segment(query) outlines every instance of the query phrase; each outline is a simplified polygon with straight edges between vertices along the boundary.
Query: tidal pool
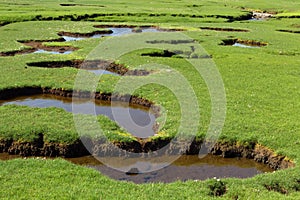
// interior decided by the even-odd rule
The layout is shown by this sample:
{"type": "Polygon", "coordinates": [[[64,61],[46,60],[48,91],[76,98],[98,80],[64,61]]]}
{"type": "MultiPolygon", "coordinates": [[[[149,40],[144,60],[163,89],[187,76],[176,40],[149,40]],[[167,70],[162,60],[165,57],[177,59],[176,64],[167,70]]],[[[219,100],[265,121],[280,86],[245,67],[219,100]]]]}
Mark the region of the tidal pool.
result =
{"type": "Polygon", "coordinates": [[[91,114],[90,108],[94,106],[95,109],[93,114],[100,115],[104,115],[115,121],[122,127],[134,136],[141,138],[147,138],[153,136],[155,133],[153,129],[155,122],[155,115],[150,110],[138,105],[128,105],[128,103],[122,102],[113,102],[113,107],[110,102],[106,102],[98,100],[93,101],[93,100],[76,99],[72,98],[58,96],[45,94],[28,96],[19,97],[14,99],[6,100],[1,100],[0,105],[5,105],[12,104],[43,108],[52,107],[62,108],[68,112],[73,112],[72,104],[76,104],[76,112],[84,114],[91,114]]]}

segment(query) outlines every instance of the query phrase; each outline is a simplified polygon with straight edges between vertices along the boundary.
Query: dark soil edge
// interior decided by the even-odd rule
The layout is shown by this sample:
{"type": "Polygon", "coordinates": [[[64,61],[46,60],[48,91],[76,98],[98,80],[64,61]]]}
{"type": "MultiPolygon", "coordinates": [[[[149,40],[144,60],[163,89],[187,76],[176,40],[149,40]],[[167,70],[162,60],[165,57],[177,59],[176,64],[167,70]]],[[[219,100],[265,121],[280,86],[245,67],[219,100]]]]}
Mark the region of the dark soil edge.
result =
{"type": "MultiPolygon", "coordinates": [[[[0,140],[0,153],[4,152],[15,155],[28,156],[39,156],[62,157],[79,157],[87,155],[108,156],[127,156],[127,152],[140,153],[143,157],[147,157],[147,153],[155,151],[160,149],[169,143],[171,139],[165,139],[153,141],[149,140],[145,141],[121,142],[108,143],[101,141],[94,141],[88,138],[79,139],[71,144],[47,143],[43,142],[39,137],[36,141],[30,142],[21,142],[10,140],[0,140]],[[120,149],[124,150],[126,151],[120,151],[120,149]]],[[[295,164],[285,156],[277,155],[271,150],[261,145],[257,144],[252,147],[240,146],[236,144],[222,143],[216,143],[210,152],[213,155],[218,155],[226,158],[241,157],[254,160],[255,161],[266,165],[275,170],[291,168],[295,166],[295,164]]],[[[197,142],[194,140],[187,150],[185,146],[174,146],[165,150],[164,155],[184,154],[189,155],[197,155],[203,142],[197,142]]]]}
{"type": "Polygon", "coordinates": [[[226,28],[210,27],[200,27],[201,30],[212,30],[217,31],[232,32],[249,32],[249,30],[245,29],[240,29],[230,28],[226,28]]]}
{"type": "Polygon", "coordinates": [[[58,5],[61,5],[59,6],[68,7],[76,6],[89,7],[87,6],[94,7],[98,7],[102,8],[107,7],[103,5],[99,5],[85,4],[71,3],[62,3],[58,5]]]}
{"type": "Polygon", "coordinates": [[[290,33],[300,34],[300,31],[291,30],[287,30],[280,29],[275,31],[290,33]]]}

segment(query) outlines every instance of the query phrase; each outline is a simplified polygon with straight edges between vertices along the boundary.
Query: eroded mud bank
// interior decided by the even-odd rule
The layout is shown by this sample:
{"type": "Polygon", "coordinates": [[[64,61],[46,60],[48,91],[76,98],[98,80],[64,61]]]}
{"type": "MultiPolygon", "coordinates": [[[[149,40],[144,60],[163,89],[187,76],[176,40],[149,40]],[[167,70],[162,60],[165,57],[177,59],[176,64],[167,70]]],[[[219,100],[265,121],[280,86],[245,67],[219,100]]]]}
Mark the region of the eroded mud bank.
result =
{"type": "MultiPolygon", "coordinates": [[[[33,142],[19,142],[11,140],[0,140],[0,152],[6,152],[13,155],[30,156],[51,156],[55,157],[59,156],[64,157],[78,157],[92,154],[101,157],[107,156],[112,157],[125,157],[132,153],[140,153],[143,158],[147,158],[149,152],[153,152],[159,150],[156,156],[171,155],[177,155],[181,154],[188,155],[197,155],[203,142],[199,142],[193,141],[191,145],[187,148],[179,143],[170,145],[162,151],[160,150],[169,144],[170,140],[168,139],[153,141],[149,140],[142,140],[130,142],[118,142],[110,143],[102,140],[93,140],[89,138],[82,138],[70,144],[47,143],[43,142],[43,135],[40,133],[40,137],[33,142]]],[[[295,164],[284,156],[278,155],[271,150],[258,144],[253,145],[252,147],[240,146],[236,144],[222,143],[216,143],[209,153],[213,155],[218,155],[224,158],[231,158],[238,157],[252,159],[257,162],[262,163],[275,170],[289,168],[295,166],[295,164]]]]}

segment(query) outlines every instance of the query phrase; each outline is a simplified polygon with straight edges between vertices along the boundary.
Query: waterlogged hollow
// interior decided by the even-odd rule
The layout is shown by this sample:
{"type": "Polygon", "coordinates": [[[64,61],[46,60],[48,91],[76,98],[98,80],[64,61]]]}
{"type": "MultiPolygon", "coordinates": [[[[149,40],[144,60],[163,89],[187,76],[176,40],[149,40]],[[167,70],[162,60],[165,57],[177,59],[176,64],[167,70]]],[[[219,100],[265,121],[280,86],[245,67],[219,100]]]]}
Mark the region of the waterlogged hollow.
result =
{"type": "Polygon", "coordinates": [[[92,157],[85,157],[87,163],[83,163],[82,159],[74,158],[69,160],[72,162],[93,168],[110,177],[117,180],[130,181],[137,183],[158,182],[166,182],[164,183],[173,182],[179,180],[183,181],[192,180],[203,180],[214,177],[221,178],[230,178],[228,177],[245,178],[252,177],[258,174],[274,171],[267,166],[249,159],[243,158],[223,158],[219,156],[210,155],[210,154],[201,159],[196,155],[183,155],[170,165],[159,170],[146,173],[140,173],[133,168],[129,168],[131,163],[136,163],[135,166],[139,166],[140,169],[151,170],[151,167],[157,168],[157,166],[165,166],[165,160],[163,156],[154,161],[141,160],[137,159],[133,161],[134,158],[129,159],[123,158],[109,158],[110,160],[115,159],[115,166],[127,171],[126,173],[107,167],[100,162],[91,162],[96,160],[92,157]]]}
{"type": "MultiPolygon", "coordinates": [[[[168,166],[157,171],[153,171],[148,173],[142,173],[138,172],[133,169],[130,171],[136,173],[126,173],[111,168],[103,164],[97,159],[92,156],[88,156],[76,158],[67,158],[65,159],[73,163],[95,169],[107,176],[116,180],[127,181],[131,181],[137,183],[164,182],[167,183],[179,180],[183,181],[192,180],[203,180],[214,177],[219,178],[227,178],[231,177],[240,178],[247,178],[252,177],[258,174],[275,171],[265,165],[246,158],[225,158],[208,154],[207,156],[201,159],[196,155],[183,155],[168,166]]],[[[145,159],[141,160],[136,158],[123,158],[120,157],[116,158],[105,158],[108,159],[114,160],[116,166],[122,169],[130,169],[130,165],[133,163],[138,163],[141,168],[149,169],[154,165],[158,166],[160,165],[164,165],[164,157],[160,157],[155,161],[150,162],[145,159]]],[[[21,156],[9,155],[6,153],[0,153],[0,160],[5,160],[18,158],[21,156]]]]}
{"type": "Polygon", "coordinates": [[[95,34],[88,37],[84,37],[79,35],[75,37],[76,36],[71,36],[61,35],[61,37],[63,37],[65,41],[75,41],[82,40],[88,38],[100,38],[106,36],[120,36],[128,34],[143,32],[159,32],[160,30],[156,28],[138,28],[120,27],[107,27],[107,30],[111,30],[113,32],[111,33],[95,34]]]}
{"type": "Polygon", "coordinates": [[[97,69],[87,69],[87,71],[94,73],[96,75],[106,75],[104,74],[108,75],[121,76],[118,74],[113,72],[107,71],[109,70],[97,69]]]}
{"type": "MultiPolygon", "coordinates": [[[[96,30],[95,34],[93,33],[88,33],[84,34],[67,32],[61,32],[57,34],[61,37],[61,38],[57,40],[53,40],[51,41],[62,42],[76,41],[90,38],[100,38],[106,36],[118,36],[135,33],[148,32],[155,32],[164,31],[164,30],[156,28],[150,27],[140,27],[142,28],[136,27],[106,27],[106,29],[102,32],[104,33],[98,33],[96,30]]],[[[55,46],[49,47],[50,46],[45,46],[41,43],[44,41],[21,41],[21,43],[23,43],[28,46],[32,46],[32,49],[28,49],[21,51],[4,52],[0,52],[0,56],[14,56],[20,54],[42,53],[45,54],[70,54],[75,50],[77,50],[77,48],[67,47],[59,47],[55,46]]],[[[46,41],[46,40],[43,42],[52,42],[50,41],[46,41]]]]}
{"type": "Polygon", "coordinates": [[[96,115],[104,115],[115,121],[122,127],[130,133],[135,136],[141,138],[147,138],[153,136],[155,133],[153,129],[155,122],[155,114],[141,106],[135,105],[128,105],[128,103],[122,102],[113,102],[112,106],[109,102],[97,100],[90,100],[76,99],[72,98],[50,95],[44,94],[39,95],[26,96],[8,100],[0,101],[0,105],[14,104],[19,105],[26,105],[26,106],[43,108],[52,107],[62,108],[68,112],[72,112],[72,103],[76,105],[76,112],[84,114],[94,114],[94,113],[91,113],[90,108],[94,106],[96,115]]]}
{"type": "Polygon", "coordinates": [[[39,53],[54,54],[66,54],[64,55],[69,54],[70,54],[74,51],[67,51],[63,52],[55,51],[48,51],[41,49],[39,49],[31,53],[39,53]]]}
{"type": "Polygon", "coordinates": [[[237,42],[232,45],[232,46],[244,48],[259,48],[259,46],[252,46],[244,44],[237,42]]]}

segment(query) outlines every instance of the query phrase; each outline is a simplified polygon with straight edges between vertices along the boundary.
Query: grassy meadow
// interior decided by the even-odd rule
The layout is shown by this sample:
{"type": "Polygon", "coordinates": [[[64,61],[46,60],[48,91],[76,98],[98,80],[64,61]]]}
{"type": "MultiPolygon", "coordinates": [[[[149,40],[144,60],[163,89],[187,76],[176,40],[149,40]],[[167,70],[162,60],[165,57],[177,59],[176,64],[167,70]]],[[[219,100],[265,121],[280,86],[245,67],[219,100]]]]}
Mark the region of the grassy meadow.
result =
{"type": "MultiPolygon", "coordinates": [[[[262,145],[272,150],[278,155],[285,156],[296,164],[295,168],[277,171],[273,173],[260,175],[246,179],[236,179],[230,178],[222,180],[226,186],[226,193],[220,197],[211,196],[209,186],[215,180],[178,182],[167,184],[160,183],[138,184],[113,180],[94,170],[72,164],[60,158],[52,160],[37,158],[0,161],[0,199],[195,199],[300,199],[300,168],[298,164],[300,157],[300,123],[299,119],[300,103],[300,73],[299,69],[300,57],[300,36],[297,32],[300,28],[300,3],[296,0],[264,2],[259,0],[197,1],[165,1],[157,0],[149,2],[117,0],[118,1],[72,0],[63,2],[56,0],[39,1],[35,0],[16,1],[0,0],[0,52],[11,52],[31,48],[19,42],[34,40],[42,41],[59,39],[58,33],[62,31],[77,33],[88,33],[103,29],[93,27],[97,25],[127,25],[182,29],[184,34],[192,39],[203,48],[212,59],[222,78],[226,95],[226,119],[219,141],[245,144],[252,142],[262,145]],[[238,39],[242,41],[255,41],[268,44],[259,48],[244,48],[228,45],[223,45],[225,40],[238,39]],[[253,11],[268,12],[276,15],[267,20],[249,20],[253,11]],[[210,30],[206,27],[223,29],[244,30],[246,32],[210,30]]],[[[28,67],[27,63],[45,61],[85,60],[97,46],[111,37],[104,37],[65,42],[43,42],[47,46],[72,46],[80,49],[66,55],[38,54],[31,53],[12,56],[0,56],[0,91],[13,88],[32,87],[56,89],[69,91],[73,89],[78,70],[70,67],[52,68],[28,67]]],[[[31,108],[23,106],[8,105],[0,107],[0,140],[11,139],[22,142],[30,142],[35,140],[43,132],[45,142],[71,144],[79,138],[74,123],[72,115],[59,108],[31,108]]],[[[147,68],[147,63],[151,62],[169,66],[188,80],[199,104],[201,118],[196,138],[204,139],[210,122],[212,106],[209,91],[204,79],[199,76],[191,64],[180,56],[166,57],[158,57],[142,56],[143,53],[157,52],[157,49],[148,48],[130,52],[121,56],[117,61],[130,69],[144,68],[156,72],[150,75],[138,77],[130,76],[121,78],[130,82],[155,80],[173,74],[159,68],[147,68]]],[[[167,120],[153,140],[157,138],[172,138],[176,133],[181,114],[180,106],[174,95],[168,88],[155,84],[148,84],[135,91],[135,95],[149,100],[167,110],[167,120]]],[[[97,116],[106,136],[112,141],[127,141],[136,140],[132,136],[114,122],[103,116],[97,116]]],[[[121,77],[102,75],[96,90],[101,93],[111,93],[121,77]]],[[[175,47],[185,50],[189,44],[182,44],[175,47]]],[[[93,135],[95,130],[89,130],[88,134],[93,135]]],[[[86,73],[93,80],[95,75],[86,73]]],[[[83,120],[89,120],[88,116],[83,116],[83,120]]],[[[158,117],[157,122],[165,120],[158,117]]]]}

